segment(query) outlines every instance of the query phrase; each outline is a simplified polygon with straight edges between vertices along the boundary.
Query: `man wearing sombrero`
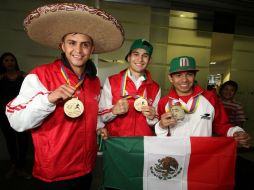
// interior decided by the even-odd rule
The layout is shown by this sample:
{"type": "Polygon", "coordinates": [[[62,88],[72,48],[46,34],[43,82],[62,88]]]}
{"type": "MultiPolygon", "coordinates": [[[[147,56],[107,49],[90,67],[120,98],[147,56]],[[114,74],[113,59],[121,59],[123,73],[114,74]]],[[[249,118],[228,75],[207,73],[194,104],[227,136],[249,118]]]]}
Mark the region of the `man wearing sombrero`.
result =
{"type": "Polygon", "coordinates": [[[81,4],[71,3],[65,3],[61,4],[52,4],[37,8],[28,15],[24,21],[25,30],[31,39],[41,44],[51,47],[56,48],[60,47],[63,53],[61,58],[51,63],[40,66],[34,69],[25,79],[22,85],[19,95],[6,106],[6,113],[11,124],[15,130],[20,131],[31,130],[32,134],[35,155],[34,159],[33,176],[39,179],[43,184],[42,189],[89,189],[91,182],[91,173],[94,166],[97,152],[96,139],[96,132],[98,105],[98,99],[100,91],[100,82],[96,75],[96,68],[94,64],[90,59],[90,54],[112,51],[120,47],[123,42],[123,29],[116,19],[104,11],[81,4]]]}
{"type": "Polygon", "coordinates": [[[240,145],[246,147],[250,147],[250,136],[243,129],[238,126],[233,126],[230,122],[223,106],[217,95],[210,91],[205,91],[202,87],[195,83],[195,78],[198,71],[196,67],[196,62],[194,58],[189,56],[174,57],[170,62],[169,72],[168,76],[172,86],[167,96],[163,97],[159,102],[158,107],[158,113],[160,117],[160,121],[156,124],[155,129],[157,136],[179,136],[183,137],[196,136],[211,136],[215,134],[219,136],[233,136],[240,145]]]}

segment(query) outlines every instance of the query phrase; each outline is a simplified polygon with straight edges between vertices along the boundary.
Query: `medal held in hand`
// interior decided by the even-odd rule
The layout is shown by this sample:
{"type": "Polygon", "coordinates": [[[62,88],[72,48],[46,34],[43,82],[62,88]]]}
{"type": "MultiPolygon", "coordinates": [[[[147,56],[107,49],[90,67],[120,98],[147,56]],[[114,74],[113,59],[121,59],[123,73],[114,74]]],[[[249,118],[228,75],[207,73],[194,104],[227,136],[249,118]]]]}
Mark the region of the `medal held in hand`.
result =
{"type": "Polygon", "coordinates": [[[65,101],[64,107],[64,111],[66,115],[72,118],[76,118],[80,116],[84,111],[84,107],[82,102],[77,98],[73,98],[71,99],[66,102],[65,101]]]}
{"type": "MultiPolygon", "coordinates": [[[[82,102],[76,98],[74,97],[69,100],[65,102],[64,107],[64,111],[66,115],[72,118],[76,118],[80,116],[84,111],[84,106],[82,102]]],[[[62,75],[68,84],[69,85],[71,86],[71,83],[69,78],[67,74],[63,65],[61,63],[61,71],[62,75]]],[[[75,91],[83,82],[85,77],[85,73],[84,75],[83,73],[79,79],[79,81],[75,86],[75,91]]]]}
{"type": "Polygon", "coordinates": [[[138,111],[140,112],[141,111],[141,107],[143,106],[147,106],[148,104],[147,100],[145,98],[141,97],[137,98],[134,102],[134,108],[138,111]]]}
{"type": "Polygon", "coordinates": [[[176,120],[183,120],[185,116],[185,113],[182,107],[178,105],[173,105],[171,109],[171,111],[173,115],[176,120]]]}

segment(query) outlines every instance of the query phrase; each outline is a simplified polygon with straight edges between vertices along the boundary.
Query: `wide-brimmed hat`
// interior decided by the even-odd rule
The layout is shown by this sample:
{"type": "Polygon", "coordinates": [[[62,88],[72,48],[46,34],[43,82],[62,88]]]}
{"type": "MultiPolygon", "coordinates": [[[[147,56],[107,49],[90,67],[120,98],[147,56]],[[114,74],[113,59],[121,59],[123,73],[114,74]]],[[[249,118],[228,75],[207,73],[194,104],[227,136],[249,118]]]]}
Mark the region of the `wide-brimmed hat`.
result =
{"type": "Polygon", "coordinates": [[[196,71],[196,72],[200,70],[196,69],[196,62],[194,58],[189,56],[179,56],[181,57],[176,57],[171,60],[169,66],[169,74],[176,73],[176,72],[189,71],[196,71]]]}
{"type": "Polygon", "coordinates": [[[76,3],[58,3],[56,4],[51,4],[40,7],[34,10],[25,18],[24,23],[25,30],[30,38],[35,41],[41,44],[54,48],[58,48],[61,41],[64,35],[71,33],[81,33],[87,35],[91,37],[94,43],[95,47],[94,53],[100,53],[112,51],[118,48],[123,44],[124,38],[124,32],[122,27],[120,23],[112,16],[104,11],[103,10],[87,6],[87,5],[76,3]]]}
{"type": "Polygon", "coordinates": [[[144,39],[138,39],[134,41],[131,46],[127,55],[125,56],[125,60],[128,61],[127,58],[128,60],[128,55],[131,54],[134,49],[136,49],[140,48],[146,50],[146,54],[147,53],[151,56],[153,51],[153,47],[149,42],[144,39]]]}

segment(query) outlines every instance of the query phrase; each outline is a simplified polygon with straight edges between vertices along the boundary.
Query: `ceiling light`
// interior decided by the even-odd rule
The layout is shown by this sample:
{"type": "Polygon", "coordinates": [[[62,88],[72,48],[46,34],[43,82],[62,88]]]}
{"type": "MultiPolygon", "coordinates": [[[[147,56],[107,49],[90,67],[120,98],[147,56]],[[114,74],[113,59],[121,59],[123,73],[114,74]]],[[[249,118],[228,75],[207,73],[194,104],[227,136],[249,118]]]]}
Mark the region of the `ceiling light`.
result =
{"type": "Polygon", "coordinates": [[[217,63],[215,62],[210,62],[211,65],[215,65],[217,63]]]}

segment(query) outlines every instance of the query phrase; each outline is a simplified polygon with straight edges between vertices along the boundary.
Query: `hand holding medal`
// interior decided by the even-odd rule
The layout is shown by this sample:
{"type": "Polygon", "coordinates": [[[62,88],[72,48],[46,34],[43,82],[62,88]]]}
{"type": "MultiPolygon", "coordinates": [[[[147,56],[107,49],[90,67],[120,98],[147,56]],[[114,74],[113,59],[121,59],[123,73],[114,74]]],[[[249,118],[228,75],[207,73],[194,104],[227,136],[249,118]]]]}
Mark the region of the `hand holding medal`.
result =
{"type": "Polygon", "coordinates": [[[75,88],[67,84],[63,84],[53,91],[48,95],[48,99],[50,103],[57,104],[59,102],[65,101],[70,98],[74,94],[75,90],[75,88]]]}
{"type": "Polygon", "coordinates": [[[155,118],[156,114],[156,109],[152,106],[148,106],[150,105],[146,106],[142,106],[141,109],[143,115],[147,118],[151,120],[153,120],[155,118]]]}
{"type": "MultiPolygon", "coordinates": [[[[63,65],[61,65],[61,72],[63,76],[68,84],[65,84],[66,87],[69,88],[73,90],[71,96],[68,96],[72,99],[67,100],[64,105],[64,111],[67,116],[72,118],[76,118],[80,116],[84,111],[84,107],[83,103],[79,100],[78,101],[78,97],[74,97],[75,95],[75,90],[83,83],[85,75],[82,75],[78,83],[74,86],[76,87],[72,87],[68,76],[63,65]]],[[[62,99],[65,100],[67,99],[62,99]]]]}
{"type": "Polygon", "coordinates": [[[168,101],[168,102],[165,107],[165,112],[171,112],[173,116],[176,120],[183,120],[185,116],[185,109],[183,108],[182,107],[180,103],[173,103],[172,101],[168,101]]]}
{"type": "Polygon", "coordinates": [[[174,127],[176,125],[177,121],[174,117],[171,111],[170,111],[163,113],[161,116],[161,117],[159,125],[160,127],[165,129],[167,128],[174,127]]]}
{"type": "Polygon", "coordinates": [[[173,105],[171,109],[171,110],[173,117],[177,120],[183,120],[185,116],[185,112],[184,111],[180,105],[173,105]]]}
{"type": "Polygon", "coordinates": [[[141,112],[141,108],[144,106],[148,106],[148,103],[146,99],[142,97],[137,98],[134,102],[134,108],[139,112],[141,112]]]}
{"type": "Polygon", "coordinates": [[[65,102],[64,107],[64,111],[66,115],[72,118],[76,118],[80,116],[83,113],[84,109],[83,103],[79,100],[77,99],[79,98],[71,98],[71,99],[65,102]]]}

